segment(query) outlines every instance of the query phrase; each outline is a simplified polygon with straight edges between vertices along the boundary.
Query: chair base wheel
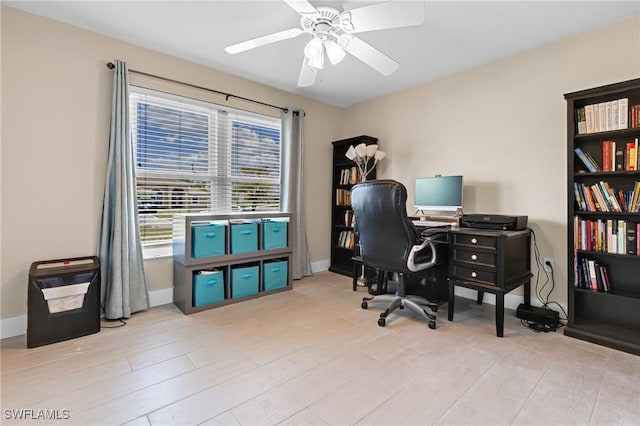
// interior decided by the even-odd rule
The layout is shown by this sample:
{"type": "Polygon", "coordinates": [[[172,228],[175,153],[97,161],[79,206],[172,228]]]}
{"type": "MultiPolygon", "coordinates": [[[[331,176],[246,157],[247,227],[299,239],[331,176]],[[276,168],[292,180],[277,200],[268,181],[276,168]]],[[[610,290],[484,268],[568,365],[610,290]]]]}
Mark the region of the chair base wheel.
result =
{"type": "Polygon", "coordinates": [[[361,308],[366,310],[367,308],[368,310],[368,306],[367,302],[362,302],[361,304],[361,308]]]}
{"type": "Polygon", "coordinates": [[[430,320],[428,323],[428,327],[431,329],[436,329],[436,322],[434,320],[430,320]]]}
{"type": "Polygon", "coordinates": [[[378,324],[380,327],[384,327],[386,325],[386,321],[384,317],[383,319],[382,317],[378,319],[378,324]]]}

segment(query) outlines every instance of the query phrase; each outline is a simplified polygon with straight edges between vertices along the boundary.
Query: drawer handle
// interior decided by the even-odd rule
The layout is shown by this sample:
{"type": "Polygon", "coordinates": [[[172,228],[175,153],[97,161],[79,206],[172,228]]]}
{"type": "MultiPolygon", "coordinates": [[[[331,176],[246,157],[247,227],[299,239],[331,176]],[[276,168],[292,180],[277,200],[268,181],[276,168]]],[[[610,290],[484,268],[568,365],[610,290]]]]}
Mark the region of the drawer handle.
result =
{"type": "Polygon", "coordinates": [[[207,238],[212,238],[217,236],[217,233],[215,232],[209,232],[205,234],[207,238]]]}
{"type": "Polygon", "coordinates": [[[477,244],[478,240],[476,238],[472,238],[471,240],[472,244],[477,244]]]}
{"type": "Polygon", "coordinates": [[[471,255],[471,259],[475,261],[476,259],[477,261],[477,256],[478,255],[475,254],[471,255]]]}
{"type": "Polygon", "coordinates": [[[280,228],[272,228],[272,232],[276,233],[279,232],[280,232],[280,228]]]}
{"type": "Polygon", "coordinates": [[[276,273],[279,272],[280,272],[281,268],[279,267],[274,267],[273,269],[272,267],[272,272],[276,273]]]}
{"type": "Polygon", "coordinates": [[[249,273],[245,274],[244,274],[240,277],[243,279],[249,279],[253,277],[253,274],[249,273]]]}
{"type": "Polygon", "coordinates": [[[245,235],[251,235],[252,233],[252,231],[250,230],[243,230],[245,231],[241,231],[240,234],[245,235]]]}
{"type": "Polygon", "coordinates": [[[475,278],[477,277],[477,274],[474,270],[471,274],[472,277],[475,278]]]}
{"type": "Polygon", "coordinates": [[[207,286],[211,286],[215,285],[218,281],[217,279],[210,279],[208,280],[207,281],[207,286]]]}

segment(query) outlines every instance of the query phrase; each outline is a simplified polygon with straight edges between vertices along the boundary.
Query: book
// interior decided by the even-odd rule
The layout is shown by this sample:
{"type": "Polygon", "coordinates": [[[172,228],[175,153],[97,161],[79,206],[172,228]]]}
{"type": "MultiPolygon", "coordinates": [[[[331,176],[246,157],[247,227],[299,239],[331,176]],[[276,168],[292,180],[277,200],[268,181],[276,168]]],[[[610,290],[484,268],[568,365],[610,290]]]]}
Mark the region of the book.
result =
{"type": "Polygon", "coordinates": [[[597,283],[596,266],[596,262],[593,260],[588,260],[588,265],[590,289],[593,291],[597,291],[597,283]]]}
{"type": "Polygon", "coordinates": [[[640,181],[636,181],[634,185],[634,188],[632,192],[632,196],[627,209],[628,212],[639,212],[639,211],[636,207],[640,198],[640,181]]]}
{"type": "Polygon", "coordinates": [[[627,227],[626,234],[626,238],[627,248],[626,253],[630,255],[638,255],[637,248],[637,241],[636,243],[637,235],[637,224],[630,223],[627,227]]]}
{"type": "Polygon", "coordinates": [[[596,163],[591,160],[580,147],[576,147],[574,150],[576,154],[581,161],[585,166],[589,172],[595,172],[599,171],[599,167],[597,167],[596,163]]]}
{"type": "Polygon", "coordinates": [[[580,134],[585,134],[587,133],[586,128],[586,121],[585,112],[584,108],[579,108],[576,110],[577,128],[577,133],[580,134]]]}
{"type": "Polygon", "coordinates": [[[611,291],[611,284],[608,272],[608,268],[606,267],[602,267],[604,278],[604,290],[606,293],[610,293],[611,291]]]}
{"type": "Polygon", "coordinates": [[[625,171],[633,171],[637,170],[637,151],[638,139],[635,140],[626,144],[625,159],[625,171]]]}
{"type": "Polygon", "coordinates": [[[605,131],[606,129],[606,106],[604,102],[597,104],[598,115],[598,123],[597,125],[598,131],[605,131]]]}
{"type": "Polygon", "coordinates": [[[627,235],[626,228],[627,230],[627,225],[626,221],[622,220],[618,220],[618,233],[616,253],[621,254],[626,254],[626,244],[627,240],[626,235],[627,235]]]}
{"type": "Polygon", "coordinates": [[[618,125],[617,129],[628,129],[628,98],[618,99],[618,125]]]}
{"type": "Polygon", "coordinates": [[[613,149],[613,141],[607,140],[602,142],[602,170],[606,172],[614,170],[614,160],[613,160],[615,149],[613,149]]]}
{"type": "Polygon", "coordinates": [[[573,187],[574,197],[576,201],[576,205],[578,206],[578,210],[587,211],[587,206],[579,184],[578,186],[578,182],[573,182],[573,187]]]}
{"type": "Polygon", "coordinates": [[[586,105],[584,108],[585,112],[586,122],[586,133],[593,133],[595,130],[594,109],[594,105],[586,105]]]}
{"type": "Polygon", "coordinates": [[[624,170],[624,155],[625,149],[622,145],[622,142],[616,149],[615,154],[616,152],[615,159],[616,165],[615,169],[616,171],[620,171],[624,170]]]}

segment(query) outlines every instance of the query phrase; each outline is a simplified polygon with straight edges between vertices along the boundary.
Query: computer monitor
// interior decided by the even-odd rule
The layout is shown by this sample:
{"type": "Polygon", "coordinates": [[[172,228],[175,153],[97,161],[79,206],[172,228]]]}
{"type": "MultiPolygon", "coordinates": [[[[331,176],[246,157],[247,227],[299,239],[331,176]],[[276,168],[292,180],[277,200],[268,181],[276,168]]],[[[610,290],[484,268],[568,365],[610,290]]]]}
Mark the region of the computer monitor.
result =
{"type": "Polygon", "coordinates": [[[463,176],[459,175],[453,176],[445,176],[438,175],[431,177],[415,178],[414,197],[414,205],[416,209],[421,210],[436,211],[457,212],[461,211],[463,204],[463,176]]]}

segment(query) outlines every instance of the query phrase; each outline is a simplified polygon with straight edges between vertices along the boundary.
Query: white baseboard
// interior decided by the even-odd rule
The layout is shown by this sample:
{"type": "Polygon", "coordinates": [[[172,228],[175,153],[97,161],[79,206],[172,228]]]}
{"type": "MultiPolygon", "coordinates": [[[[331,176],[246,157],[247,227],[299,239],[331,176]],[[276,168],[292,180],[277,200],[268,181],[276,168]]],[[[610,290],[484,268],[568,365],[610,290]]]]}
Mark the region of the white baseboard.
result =
{"type": "MultiPolygon", "coordinates": [[[[27,315],[20,315],[22,316],[13,317],[0,320],[0,339],[12,337],[24,334],[26,334],[27,328],[27,315]]],[[[149,292],[150,307],[153,307],[166,304],[173,303],[173,288],[158,290],[149,292]]]]}
{"type": "Polygon", "coordinates": [[[168,289],[157,290],[149,292],[150,307],[160,306],[161,305],[173,303],[173,288],[166,288],[168,289]]]}
{"type": "MultiPolygon", "coordinates": [[[[27,314],[21,316],[13,317],[0,320],[0,339],[26,334],[27,326],[27,314]]],[[[173,288],[150,291],[149,294],[150,306],[153,307],[173,303],[173,288]]],[[[516,310],[519,304],[524,303],[524,297],[520,295],[505,294],[505,308],[516,310]]],[[[473,300],[477,300],[477,291],[461,287],[455,287],[455,295],[473,300]]],[[[322,260],[324,261],[312,262],[311,266],[313,273],[328,271],[330,260],[322,260]]],[[[485,292],[484,303],[495,305],[495,296],[485,292]]],[[[535,306],[542,306],[536,299],[530,302],[535,306]]],[[[567,307],[562,304],[562,308],[567,312],[567,307]]]]}
{"type": "Polygon", "coordinates": [[[0,339],[26,334],[27,326],[27,315],[23,315],[21,316],[13,317],[0,320],[0,339]]]}
{"type": "Polygon", "coordinates": [[[314,262],[311,263],[312,273],[314,273],[328,271],[330,264],[330,260],[328,259],[326,260],[325,260],[314,262]]]}

